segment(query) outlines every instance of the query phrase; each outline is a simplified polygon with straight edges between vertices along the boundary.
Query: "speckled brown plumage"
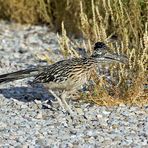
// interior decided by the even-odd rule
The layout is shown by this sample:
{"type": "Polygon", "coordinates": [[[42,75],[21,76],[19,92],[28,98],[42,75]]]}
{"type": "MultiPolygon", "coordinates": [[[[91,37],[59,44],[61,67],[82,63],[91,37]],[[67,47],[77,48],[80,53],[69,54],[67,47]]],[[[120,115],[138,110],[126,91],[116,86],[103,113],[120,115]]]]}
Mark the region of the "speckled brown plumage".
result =
{"type": "Polygon", "coordinates": [[[90,76],[96,69],[97,65],[105,62],[109,63],[114,61],[119,62],[123,62],[123,63],[127,61],[127,59],[124,55],[111,54],[108,47],[102,42],[97,42],[94,47],[94,51],[92,55],[87,57],[81,58],[74,58],[60,61],[48,66],[40,66],[35,68],[23,70],[6,74],[0,75],[0,83],[3,83],[12,81],[25,78],[28,77],[34,77],[32,84],[38,83],[42,83],[46,85],[50,90],[62,90],[68,92],[72,92],[77,90],[81,88],[81,86],[88,82],[89,78],[90,80],[90,76]]]}

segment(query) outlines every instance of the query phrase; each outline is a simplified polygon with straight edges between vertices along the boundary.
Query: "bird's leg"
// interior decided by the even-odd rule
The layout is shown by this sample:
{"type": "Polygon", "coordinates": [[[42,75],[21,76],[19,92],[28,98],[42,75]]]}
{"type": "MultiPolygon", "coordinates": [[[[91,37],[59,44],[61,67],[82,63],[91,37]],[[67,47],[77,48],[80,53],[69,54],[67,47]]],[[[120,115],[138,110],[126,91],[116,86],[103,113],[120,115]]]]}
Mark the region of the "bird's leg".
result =
{"type": "Polygon", "coordinates": [[[67,104],[66,100],[65,100],[68,96],[67,97],[68,93],[65,91],[64,90],[61,96],[61,98],[66,108],[71,115],[73,114],[73,112],[70,106],[70,105],[67,104]]]}
{"type": "Polygon", "coordinates": [[[62,108],[64,111],[65,109],[61,100],[52,90],[49,90],[49,91],[57,100],[59,104],[62,108]]]}

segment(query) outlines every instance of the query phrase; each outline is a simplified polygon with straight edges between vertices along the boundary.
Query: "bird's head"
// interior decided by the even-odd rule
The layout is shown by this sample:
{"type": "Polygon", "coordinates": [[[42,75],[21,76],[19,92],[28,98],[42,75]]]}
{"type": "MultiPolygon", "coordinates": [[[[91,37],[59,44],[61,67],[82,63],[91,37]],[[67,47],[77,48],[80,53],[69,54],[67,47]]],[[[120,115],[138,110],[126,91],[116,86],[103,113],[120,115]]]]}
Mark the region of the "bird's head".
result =
{"type": "Polygon", "coordinates": [[[92,55],[90,56],[96,58],[97,61],[100,62],[104,62],[102,63],[106,62],[108,63],[113,62],[117,62],[126,64],[128,63],[128,59],[125,55],[114,53],[112,53],[110,49],[105,43],[101,42],[96,42],[94,46],[94,50],[92,55]]]}

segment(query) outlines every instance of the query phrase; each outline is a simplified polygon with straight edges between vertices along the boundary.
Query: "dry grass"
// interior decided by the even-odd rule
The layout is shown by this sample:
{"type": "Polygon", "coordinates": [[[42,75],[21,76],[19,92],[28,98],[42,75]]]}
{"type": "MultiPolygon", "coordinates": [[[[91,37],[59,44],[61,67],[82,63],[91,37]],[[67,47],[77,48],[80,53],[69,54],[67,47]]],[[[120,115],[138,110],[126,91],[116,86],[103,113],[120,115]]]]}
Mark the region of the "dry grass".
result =
{"type": "MultiPolygon", "coordinates": [[[[141,16],[141,11],[139,7],[139,1],[135,1],[131,4],[129,6],[133,8],[129,9],[123,4],[121,0],[116,1],[116,7],[108,1],[109,2],[102,1],[102,9],[105,9],[104,19],[101,13],[99,7],[95,5],[93,0],[91,0],[92,12],[92,18],[89,18],[84,11],[82,2],[80,2],[80,27],[82,32],[85,39],[84,47],[86,48],[88,53],[90,53],[92,49],[91,46],[95,42],[99,40],[105,41],[106,37],[107,38],[110,26],[116,34],[119,34],[120,38],[120,47],[112,48],[113,50],[117,52],[126,54],[129,58],[129,64],[127,66],[118,64],[115,68],[112,64],[110,67],[112,75],[112,79],[117,79],[118,83],[115,85],[111,85],[106,89],[103,87],[109,85],[105,79],[101,78],[98,82],[91,91],[87,94],[81,94],[81,99],[83,98],[100,105],[107,105],[105,106],[115,105],[123,103],[141,105],[148,104],[148,95],[144,86],[147,82],[147,77],[148,49],[148,32],[147,23],[146,19],[144,24],[142,23],[143,19],[141,16]],[[111,20],[112,25],[109,24],[109,16],[111,20]],[[114,95],[109,95],[112,93],[114,95]],[[116,28],[112,28],[113,26],[116,28]]],[[[69,53],[73,56],[79,56],[71,52],[74,50],[69,45],[78,43],[71,43],[70,39],[66,35],[66,31],[62,26],[62,35],[60,39],[61,50],[65,53],[69,53]]],[[[109,45],[112,47],[114,45],[109,45]]]]}
{"type": "Polygon", "coordinates": [[[115,48],[112,44],[109,45],[112,49],[114,51],[126,54],[129,58],[129,62],[128,66],[118,65],[115,68],[112,64],[110,67],[112,76],[112,79],[118,79],[118,84],[110,86],[104,78],[96,79],[97,85],[87,94],[80,94],[81,98],[89,100],[94,102],[100,105],[108,105],[106,106],[121,104],[119,103],[136,104],[148,104],[148,92],[144,85],[148,83],[147,80],[148,52],[148,4],[147,0],[78,0],[71,0],[73,1],[66,0],[60,1],[62,0],[21,0],[23,1],[15,0],[0,0],[0,18],[6,18],[10,20],[14,20],[18,22],[36,24],[41,22],[48,24],[58,31],[61,30],[61,35],[58,36],[59,40],[60,48],[65,58],[74,56],[79,57],[80,55],[75,51],[74,47],[83,47],[87,49],[89,55],[92,51],[92,45],[97,41],[104,41],[110,35],[115,33],[118,34],[120,39],[118,44],[120,45],[115,48]],[[83,37],[84,40],[81,44],[77,42],[73,41],[68,37],[72,32],[74,35],[83,37]],[[107,85],[109,90],[103,88],[107,85]],[[113,95],[109,95],[108,92],[112,92],[113,95]]]}

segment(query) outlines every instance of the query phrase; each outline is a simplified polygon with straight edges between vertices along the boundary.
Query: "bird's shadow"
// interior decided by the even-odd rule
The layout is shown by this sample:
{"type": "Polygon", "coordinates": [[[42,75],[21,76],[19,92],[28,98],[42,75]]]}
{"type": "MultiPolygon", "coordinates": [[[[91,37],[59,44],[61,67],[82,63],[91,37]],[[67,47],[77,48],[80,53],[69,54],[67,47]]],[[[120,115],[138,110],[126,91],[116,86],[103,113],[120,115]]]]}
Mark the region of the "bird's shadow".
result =
{"type": "Polygon", "coordinates": [[[0,94],[4,96],[7,99],[14,99],[24,102],[31,102],[35,100],[39,100],[43,101],[45,100],[49,100],[49,101],[54,99],[52,95],[50,95],[48,91],[45,87],[40,85],[35,85],[37,86],[31,86],[33,87],[27,86],[29,87],[25,86],[27,87],[23,86],[18,87],[2,88],[0,90],[0,94]]]}

